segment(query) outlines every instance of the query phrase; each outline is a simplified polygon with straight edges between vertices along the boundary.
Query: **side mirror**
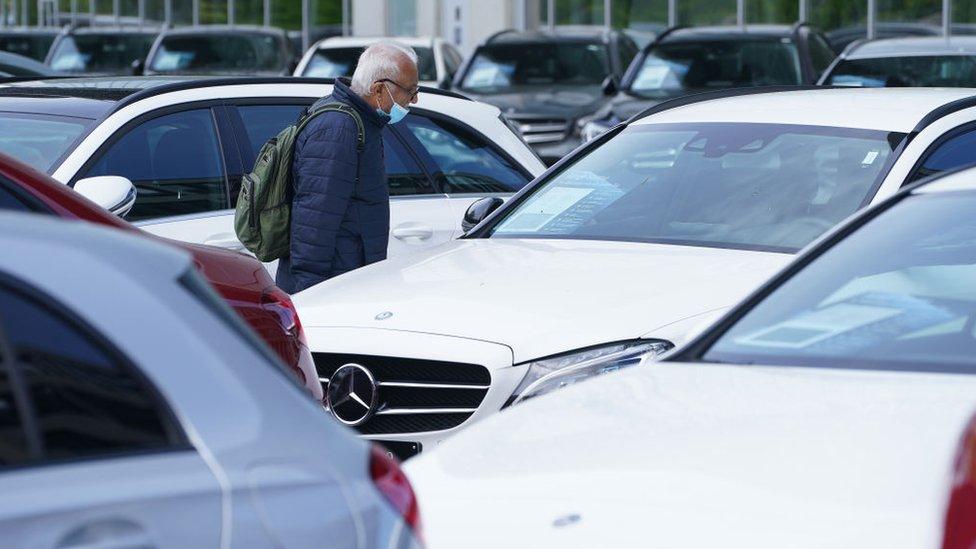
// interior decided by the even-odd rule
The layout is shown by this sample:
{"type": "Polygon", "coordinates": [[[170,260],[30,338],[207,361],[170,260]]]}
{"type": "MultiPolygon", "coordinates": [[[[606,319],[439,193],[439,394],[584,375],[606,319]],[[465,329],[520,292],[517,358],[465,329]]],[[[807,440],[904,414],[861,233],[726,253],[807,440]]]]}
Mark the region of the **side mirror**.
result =
{"type": "Polygon", "coordinates": [[[127,215],[135,203],[137,194],[137,190],[128,178],[117,176],[98,176],[78,180],[73,187],[75,191],[112,213],[121,217],[127,215]]]}
{"type": "Polygon", "coordinates": [[[495,197],[486,197],[476,201],[469,206],[462,221],[462,230],[466,233],[468,232],[501,206],[504,202],[501,198],[495,197]]]}
{"type": "Polygon", "coordinates": [[[145,66],[145,62],[141,59],[134,59],[130,65],[131,70],[131,74],[135,76],[139,76],[143,75],[145,66]]]}
{"type": "Polygon", "coordinates": [[[608,96],[612,96],[617,94],[619,90],[619,84],[614,76],[609,76],[602,82],[602,91],[604,95],[608,96]]]}

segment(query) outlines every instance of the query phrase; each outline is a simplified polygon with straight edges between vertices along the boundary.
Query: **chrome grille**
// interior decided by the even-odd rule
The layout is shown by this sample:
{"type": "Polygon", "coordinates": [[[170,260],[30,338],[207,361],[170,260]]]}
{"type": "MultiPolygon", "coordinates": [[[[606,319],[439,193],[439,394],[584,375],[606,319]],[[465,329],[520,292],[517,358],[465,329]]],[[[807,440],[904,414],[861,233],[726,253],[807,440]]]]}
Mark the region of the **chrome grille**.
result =
{"type": "Polygon", "coordinates": [[[370,435],[438,431],[456,427],[469,418],[478,408],[488,391],[491,379],[489,371],[485,367],[473,364],[366,355],[327,353],[312,353],[323,390],[327,392],[329,379],[341,366],[351,363],[359,364],[370,371],[376,381],[378,405],[373,416],[357,428],[361,433],[370,435]]]}
{"type": "Polygon", "coordinates": [[[562,141],[567,137],[572,122],[566,118],[544,117],[515,114],[505,115],[517,125],[525,141],[530,144],[562,141]]]}

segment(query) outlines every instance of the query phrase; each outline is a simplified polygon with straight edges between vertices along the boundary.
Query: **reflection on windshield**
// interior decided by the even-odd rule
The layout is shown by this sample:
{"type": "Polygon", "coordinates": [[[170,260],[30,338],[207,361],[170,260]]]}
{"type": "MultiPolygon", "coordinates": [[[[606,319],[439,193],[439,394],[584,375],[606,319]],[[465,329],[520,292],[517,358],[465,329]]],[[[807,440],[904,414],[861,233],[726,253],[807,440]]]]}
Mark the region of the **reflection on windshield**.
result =
{"type": "Polygon", "coordinates": [[[98,35],[82,35],[68,36],[60,41],[52,57],[51,66],[56,70],[75,73],[94,72],[128,72],[133,62],[145,58],[155,38],[153,34],[100,34],[98,35]]]}
{"type": "Polygon", "coordinates": [[[534,43],[530,44],[500,44],[479,48],[462,81],[461,88],[482,93],[490,93],[517,86],[586,85],[600,85],[610,72],[606,47],[597,43],[534,43]]]}
{"type": "Polygon", "coordinates": [[[880,215],[824,253],[765,298],[722,336],[703,357],[706,361],[758,364],[818,366],[832,368],[869,368],[976,373],[976,287],[971,283],[976,277],[976,200],[972,192],[911,196],[880,215]]]}
{"type": "MultiPolygon", "coordinates": [[[[358,59],[364,48],[360,47],[338,48],[334,46],[317,50],[307,64],[302,74],[302,76],[327,78],[342,77],[351,77],[358,63],[358,59]]],[[[418,73],[420,81],[436,81],[436,69],[432,49],[424,47],[412,47],[418,57],[418,73]]]]}
{"type": "Polygon", "coordinates": [[[867,87],[971,87],[976,86],[976,60],[971,56],[926,56],[895,58],[859,59],[840,62],[828,78],[827,84],[844,86],[867,87]]]}
{"type": "Polygon", "coordinates": [[[49,172],[53,165],[86,130],[93,121],[80,118],[46,116],[33,114],[25,115],[10,113],[0,113],[0,153],[8,155],[42,172],[49,172]]]}
{"type": "Polygon", "coordinates": [[[880,131],[790,125],[731,123],[704,123],[696,124],[648,124],[631,126],[539,187],[527,199],[507,213],[491,232],[493,237],[623,240],[794,252],[855,211],[872,196],[899,137],[880,131]]]}
{"type": "Polygon", "coordinates": [[[163,40],[153,58],[151,67],[152,71],[167,72],[200,73],[229,71],[247,74],[263,71],[277,72],[284,69],[286,62],[282,55],[281,43],[275,36],[252,34],[241,34],[225,35],[216,34],[204,36],[172,36],[163,40]]]}
{"type": "Polygon", "coordinates": [[[658,95],[663,92],[716,89],[747,86],[780,85],[792,85],[801,83],[799,59],[795,46],[787,39],[782,40],[682,42],[659,45],[650,50],[630,87],[630,91],[637,95],[658,95]]]}

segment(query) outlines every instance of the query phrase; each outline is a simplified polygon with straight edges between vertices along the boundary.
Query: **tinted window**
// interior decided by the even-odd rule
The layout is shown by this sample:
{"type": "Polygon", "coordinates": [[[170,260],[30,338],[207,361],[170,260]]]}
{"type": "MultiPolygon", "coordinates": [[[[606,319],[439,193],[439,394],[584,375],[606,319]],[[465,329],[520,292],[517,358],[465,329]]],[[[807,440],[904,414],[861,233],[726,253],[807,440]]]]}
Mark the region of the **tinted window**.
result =
{"type": "Polygon", "coordinates": [[[0,211],[22,211],[20,212],[33,211],[24,202],[10,191],[7,187],[8,183],[0,178],[0,211]]]}
{"type": "Polygon", "coordinates": [[[110,73],[130,73],[132,61],[145,59],[155,38],[153,34],[106,34],[92,35],[87,34],[66,36],[58,44],[52,55],[51,64],[53,69],[66,72],[77,73],[103,72],[110,73]]]}
{"type": "Polygon", "coordinates": [[[621,65],[621,71],[625,71],[630,64],[639,52],[639,50],[635,42],[630,38],[622,34],[618,41],[618,45],[621,65]]]}
{"type": "Polygon", "coordinates": [[[245,171],[251,170],[260,150],[267,141],[282,131],[285,127],[296,122],[302,113],[308,106],[304,105],[254,105],[236,107],[244,123],[246,143],[243,143],[245,151],[245,171]]]}
{"type": "Polygon", "coordinates": [[[453,50],[450,46],[444,45],[442,48],[442,53],[444,60],[447,75],[453,77],[457,71],[461,63],[461,59],[453,50]]]}
{"type": "Polygon", "coordinates": [[[384,162],[389,190],[391,196],[415,195],[420,194],[432,194],[434,190],[426,174],[406,148],[392,133],[387,130],[383,132],[384,148],[384,162]]]}
{"type": "Polygon", "coordinates": [[[540,43],[526,44],[496,44],[480,47],[475,53],[461,84],[461,88],[480,93],[498,93],[519,86],[584,85],[599,85],[611,72],[606,46],[601,43],[570,42],[554,43],[540,43]]]}
{"type": "MultiPolygon", "coordinates": [[[[303,71],[302,75],[312,77],[351,77],[357,65],[359,56],[363,53],[364,47],[326,47],[316,51],[303,71]]],[[[418,67],[419,81],[436,81],[436,68],[432,49],[428,47],[413,47],[418,57],[418,67]]]]}
{"type": "Polygon", "coordinates": [[[971,87],[976,86],[976,59],[970,56],[925,56],[894,58],[859,59],[840,61],[824,83],[831,85],[865,87],[971,87]]]}
{"type": "MultiPolygon", "coordinates": [[[[11,348],[0,315],[0,467],[22,464],[30,460],[32,452],[28,445],[26,430],[24,426],[21,410],[24,402],[17,397],[12,383],[11,374],[14,363],[13,358],[16,352],[11,348]]],[[[0,304],[4,301],[7,291],[0,286],[0,304]]]]}
{"type": "Polygon", "coordinates": [[[927,153],[922,165],[912,176],[912,181],[941,172],[976,163],[976,130],[969,130],[950,138],[938,145],[931,153],[927,153]]]}
{"type": "Polygon", "coordinates": [[[40,171],[50,173],[56,161],[62,157],[80,137],[86,133],[93,121],[89,119],[60,116],[49,116],[38,114],[21,114],[0,112],[0,152],[17,159],[40,171]]]}
{"type": "Polygon", "coordinates": [[[262,72],[278,72],[284,70],[287,62],[282,53],[282,43],[278,37],[269,35],[240,33],[234,34],[215,34],[194,36],[169,36],[162,41],[151,62],[150,70],[158,72],[181,73],[219,73],[224,72],[248,74],[262,72]]]}
{"type": "Polygon", "coordinates": [[[56,35],[52,34],[19,34],[0,35],[0,51],[5,51],[25,56],[42,62],[44,61],[56,35]]]}
{"type": "Polygon", "coordinates": [[[116,175],[129,178],[139,191],[137,201],[127,218],[133,220],[225,209],[228,205],[220,149],[210,109],[200,109],[161,116],[140,124],[114,143],[85,176],[116,175]]]}
{"type": "Polygon", "coordinates": [[[825,40],[817,33],[809,33],[809,46],[813,67],[818,75],[823,73],[835,59],[836,55],[825,40]]]}
{"type": "Polygon", "coordinates": [[[486,140],[472,132],[463,129],[454,124],[417,115],[408,115],[405,124],[438,168],[435,177],[445,193],[457,193],[513,192],[519,190],[528,182],[525,176],[491,147],[486,140]]]}
{"type": "Polygon", "coordinates": [[[915,195],[892,207],[821,255],[776,289],[732,326],[704,355],[704,360],[750,364],[819,366],[829,368],[869,368],[976,373],[976,328],[976,296],[971,287],[976,274],[976,199],[972,192],[915,195]]]}
{"type": "Polygon", "coordinates": [[[795,251],[847,217],[870,198],[884,174],[886,162],[893,152],[888,133],[845,128],[744,123],[634,124],[533,190],[532,195],[510,210],[493,229],[493,237],[575,238],[641,241],[684,245],[795,251]]]}
{"type": "Polygon", "coordinates": [[[171,440],[162,411],[157,408],[156,401],[140,380],[122,364],[116,356],[65,317],[31,298],[19,293],[0,288],[0,324],[16,356],[14,365],[27,388],[31,408],[35,416],[45,458],[52,459],[86,457],[122,452],[156,449],[170,446],[171,440]]]}
{"type": "Polygon", "coordinates": [[[679,42],[661,44],[650,49],[630,86],[630,91],[637,95],[652,96],[679,92],[749,86],[801,84],[801,77],[798,53],[791,41],[785,38],[781,40],[758,40],[679,42]]]}

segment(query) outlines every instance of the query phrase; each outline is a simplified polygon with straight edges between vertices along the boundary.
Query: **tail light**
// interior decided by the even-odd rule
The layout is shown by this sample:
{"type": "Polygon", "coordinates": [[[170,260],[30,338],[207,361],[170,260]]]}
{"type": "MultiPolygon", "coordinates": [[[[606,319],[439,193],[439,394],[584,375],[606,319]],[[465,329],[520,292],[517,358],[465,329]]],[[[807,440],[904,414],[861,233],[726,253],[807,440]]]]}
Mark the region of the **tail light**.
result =
{"type": "Polygon", "coordinates": [[[418,503],[409,481],[401,469],[396,459],[390,456],[378,446],[374,445],[371,449],[370,460],[370,473],[373,481],[378,490],[382,493],[412,530],[417,538],[422,541],[422,530],[418,503]]]}
{"type": "Polygon", "coordinates": [[[262,306],[276,314],[285,332],[285,336],[293,341],[291,345],[286,345],[287,349],[276,349],[286,364],[293,368],[304,386],[312,393],[313,398],[319,401],[324,400],[324,393],[315,368],[314,361],[307,344],[307,340],[297,311],[289,295],[276,286],[272,286],[262,294],[262,306]]]}

